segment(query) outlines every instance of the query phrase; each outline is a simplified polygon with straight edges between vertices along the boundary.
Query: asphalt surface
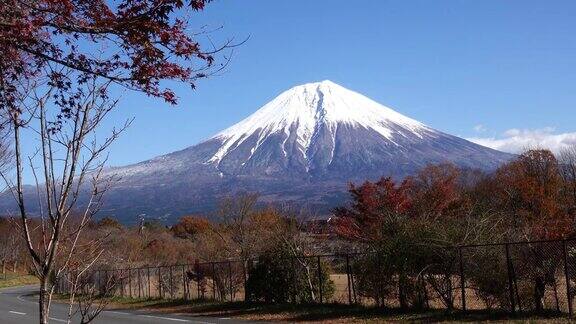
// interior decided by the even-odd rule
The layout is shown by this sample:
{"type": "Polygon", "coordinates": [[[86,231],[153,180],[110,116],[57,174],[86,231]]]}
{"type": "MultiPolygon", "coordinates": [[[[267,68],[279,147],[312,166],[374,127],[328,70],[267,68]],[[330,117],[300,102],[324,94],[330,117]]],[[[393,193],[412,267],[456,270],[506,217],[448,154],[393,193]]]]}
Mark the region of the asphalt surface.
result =
{"type": "MultiPolygon", "coordinates": [[[[144,324],[153,323],[165,324],[176,323],[207,324],[211,323],[240,324],[251,323],[247,321],[243,321],[227,318],[187,316],[183,314],[160,314],[134,310],[115,310],[113,311],[103,311],[92,323],[110,324],[131,323],[140,323],[144,324]]],[[[0,323],[5,324],[18,324],[39,323],[38,310],[38,303],[37,296],[29,296],[37,292],[38,288],[34,286],[19,287],[0,289],[0,323]]],[[[51,307],[50,316],[50,323],[58,324],[67,322],[68,305],[59,303],[53,303],[51,307]]],[[[78,317],[73,317],[71,323],[79,323],[78,317]]]]}

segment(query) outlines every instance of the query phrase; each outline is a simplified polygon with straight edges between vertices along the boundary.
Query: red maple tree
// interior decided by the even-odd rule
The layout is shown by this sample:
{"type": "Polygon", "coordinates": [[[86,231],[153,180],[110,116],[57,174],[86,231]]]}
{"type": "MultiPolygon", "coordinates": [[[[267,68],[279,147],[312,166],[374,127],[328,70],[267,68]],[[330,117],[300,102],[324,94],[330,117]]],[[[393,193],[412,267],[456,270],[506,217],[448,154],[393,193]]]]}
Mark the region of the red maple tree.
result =
{"type": "Polygon", "coordinates": [[[561,195],[562,183],[558,162],[554,155],[548,150],[529,150],[521,155],[515,160],[500,168],[496,174],[496,187],[493,193],[496,202],[502,210],[506,211],[514,228],[520,231],[524,239],[551,239],[565,237],[573,232],[572,222],[571,218],[561,206],[562,199],[561,195]]]}
{"type": "Polygon", "coordinates": [[[409,178],[412,185],[410,193],[414,201],[411,215],[415,217],[425,218],[429,217],[434,218],[452,215],[462,202],[463,203],[461,191],[458,184],[460,173],[459,169],[455,165],[443,163],[445,164],[429,165],[419,171],[417,175],[409,178]]]}
{"type": "Polygon", "coordinates": [[[342,207],[336,208],[334,212],[335,218],[335,228],[337,233],[346,239],[364,241],[371,241],[379,238],[379,228],[383,221],[391,214],[402,214],[407,212],[411,206],[411,199],[408,194],[411,183],[407,180],[397,185],[391,177],[383,178],[376,182],[367,181],[358,187],[350,183],[349,191],[351,195],[352,201],[350,207],[342,207]]]}
{"type": "MultiPolygon", "coordinates": [[[[172,80],[188,82],[194,89],[196,79],[207,77],[214,65],[214,54],[232,45],[230,40],[220,46],[204,50],[197,40],[202,33],[191,34],[186,20],[181,18],[186,7],[196,11],[202,10],[210,0],[123,0],[114,2],[102,0],[1,0],[0,14],[0,85],[2,89],[1,104],[11,106],[16,99],[19,83],[28,78],[40,75],[48,75],[53,83],[66,90],[70,89],[74,82],[85,82],[90,76],[98,76],[131,89],[142,91],[149,95],[162,98],[171,103],[176,103],[176,95],[171,89],[160,86],[161,80],[172,80]],[[79,72],[77,80],[69,80],[62,72],[61,66],[79,72]]],[[[74,104],[72,98],[56,97],[56,102],[64,108],[74,104]]]]}
{"type": "MultiPolygon", "coordinates": [[[[49,307],[54,287],[50,281],[60,277],[77,246],[74,239],[65,262],[57,260],[62,254],[60,245],[71,211],[75,209],[82,186],[91,181],[90,196],[100,200],[107,185],[103,179],[98,179],[105,161],[103,154],[130,122],[118,129],[114,128],[109,136],[102,141],[90,139],[102,121],[118,102],[108,97],[113,84],[160,98],[174,105],[177,101],[176,94],[163,82],[168,81],[186,82],[194,88],[196,80],[206,77],[222,68],[225,64],[216,65],[214,55],[231,46],[231,41],[205,49],[198,40],[204,32],[191,33],[187,23],[190,18],[187,13],[201,11],[210,0],[0,0],[0,130],[7,128],[12,137],[15,166],[15,180],[3,178],[13,194],[18,206],[23,237],[32,260],[35,272],[40,281],[39,302],[40,323],[48,323],[49,307]],[[42,240],[36,240],[29,225],[28,198],[24,196],[23,173],[25,159],[21,142],[22,132],[28,128],[41,156],[36,161],[29,156],[30,168],[39,172],[37,184],[45,194],[38,199],[44,200],[47,213],[46,221],[42,227],[42,240]],[[36,168],[32,166],[35,162],[43,166],[36,168]]],[[[89,202],[74,234],[77,239],[97,208],[89,202]]]]}

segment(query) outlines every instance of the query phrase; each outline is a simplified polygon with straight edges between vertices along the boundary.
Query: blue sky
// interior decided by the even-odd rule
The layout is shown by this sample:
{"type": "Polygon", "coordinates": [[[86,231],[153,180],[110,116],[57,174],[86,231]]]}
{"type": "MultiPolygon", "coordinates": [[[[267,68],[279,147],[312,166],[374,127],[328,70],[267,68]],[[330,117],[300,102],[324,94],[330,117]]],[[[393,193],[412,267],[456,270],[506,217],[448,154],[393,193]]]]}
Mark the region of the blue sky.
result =
{"type": "Polygon", "coordinates": [[[135,123],[112,148],[109,163],[116,166],[133,163],[193,145],[247,116],[284,90],[298,84],[329,79],[442,131],[468,138],[475,138],[495,147],[497,141],[508,141],[503,149],[512,150],[517,143],[528,138],[541,138],[553,144],[576,136],[576,66],[576,1],[488,0],[477,1],[409,0],[316,0],[312,1],[218,0],[208,5],[204,12],[192,15],[191,26],[224,27],[211,35],[215,42],[231,37],[250,39],[236,50],[226,73],[199,82],[193,92],[187,85],[173,85],[180,99],[178,106],[172,107],[138,93],[125,92],[120,102],[120,109],[112,115],[106,126],[120,123],[124,118],[135,116],[135,123]]]}

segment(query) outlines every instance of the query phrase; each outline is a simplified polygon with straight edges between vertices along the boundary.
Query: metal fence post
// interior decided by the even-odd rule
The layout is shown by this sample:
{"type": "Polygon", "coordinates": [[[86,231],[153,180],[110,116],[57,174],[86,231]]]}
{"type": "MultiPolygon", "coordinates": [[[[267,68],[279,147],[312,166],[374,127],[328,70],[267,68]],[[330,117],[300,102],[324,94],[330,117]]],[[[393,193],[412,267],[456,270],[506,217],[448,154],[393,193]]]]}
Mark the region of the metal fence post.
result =
{"type": "MultiPolygon", "coordinates": [[[[354,304],[357,304],[358,302],[356,291],[356,288],[354,275],[354,271],[352,267],[351,265],[350,270],[350,274],[351,272],[350,279],[351,286],[353,299],[354,304]]],[[[353,256],[354,259],[357,256],[353,256]]]]}
{"type": "Polygon", "coordinates": [[[516,308],[515,304],[514,293],[514,289],[512,269],[512,262],[510,256],[509,247],[509,243],[505,243],[505,251],[507,263],[508,282],[509,288],[509,295],[511,305],[511,309],[512,313],[515,313],[516,308]]]}
{"type": "Polygon", "coordinates": [[[182,265],[182,275],[183,293],[183,299],[186,300],[188,299],[188,293],[187,289],[188,289],[187,285],[186,274],[185,265],[182,265]]]}
{"type": "Polygon", "coordinates": [[[230,301],[233,301],[233,289],[232,274],[232,270],[231,261],[228,261],[228,273],[229,281],[230,297],[230,301]]]}
{"type": "Polygon", "coordinates": [[[215,263],[213,262],[211,263],[212,269],[212,285],[213,295],[213,299],[216,300],[216,280],[215,267],[215,263]]]}
{"type": "Polygon", "coordinates": [[[170,266],[169,269],[169,282],[170,298],[173,299],[174,299],[174,290],[173,273],[173,266],[170,266]]]}
{"type": "Polygon", "coordinates": [[[141,277],[140,268],[137,268],[137,272],[138,288],[138,298],[141,299],[142,297],[142,292],[141,281],[141,277]]]}
{"type": "Polygon", "coordinates": [[[352,304],[352,295],[351,288],[350,267],[349,256],[347,253],[346,258],[346,265],[347,283],[348,301],[349,304],[352,304]]]}
{"type": "Polygon", "coordinates": [[[159,296],[162,300],[163,296],[163,292],[162,285],[163,287],[161,271],[162,267],[160,266],[156,269],[158,269],[158,282],[159,292],[159,296]]]}
{"type": "Polygon", "coordinates": [[[247,301],[247,287],[246,289],[247,283],[247,274],[246,263],[252,262],[251,261],[252,260],[248,259],[249,261],[242,261],[243,273],[243,279],[244,297],[244,301],[247,301]]]}
{"type": "Polygon", "coordinates": [[[148,299],[151,299],[151,290],[150,273],[150,267],[147,267],[147,285],[148,295],[148,299]]]}
{"type": "Polygon", "coordinates": [[[462,246],[459,246],[458,251],[459,249],[459,258],[460,276],[461,292],[462,306],[462,310],[466,312],[466,303],[465,284],[464,267],[463,263],[463,259],[462,246]]]}
{"type": "Polygon", "coordinates": [[[121,279],[121,297],[124,297],[124,277],[122,274],[121,279]]]}
{"type": "Polygon", "coordinates": [[[294,257],[291,257],[292,273],[292,283],[293,281],[292,293],[293,303],[297,303],[297,283],[296,264],[296,259],[295,255],[294,257]]]}
{"type": "Polygon", "coordinates": [[[568,255],[567,244],[566,240],[562,240],[563,246],[563,250],[564,268],[564,272],[566,284],[566,290],[569,316],[573,318],[572,300],[570,282],[569,272],[568,255]]]}
{"type": "MultiPolygon", "coordinates": [[[[197,271],[199,272],[195,275],[197,275],[197,282],[196,280],[197,286],[197,299],[201,299],[201,289],[200,287],[201,283],[200,277],[200,272],[202,271],[199,264],[197,271]]],[[[202,292],[202,297],[204,297],[203,293],[202,292]]]]}
{"type": "Polygon", "coordinates": [[[322,282],[323,284],[322,277],[322,273],[320,256],[317,256],[317,261],[318,275],[319,293],[319,297],[320,303],[323,303],[323,291],[322,282]]]}

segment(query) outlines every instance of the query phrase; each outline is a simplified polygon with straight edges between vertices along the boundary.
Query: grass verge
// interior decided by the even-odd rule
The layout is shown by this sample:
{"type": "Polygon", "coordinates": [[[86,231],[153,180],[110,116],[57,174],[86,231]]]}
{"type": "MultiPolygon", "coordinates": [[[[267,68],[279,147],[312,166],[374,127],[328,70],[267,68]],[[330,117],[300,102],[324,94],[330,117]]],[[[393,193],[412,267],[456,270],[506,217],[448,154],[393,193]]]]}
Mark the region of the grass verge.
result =
{"type": "Polygon", "coordinates": [[[564,315],[556,313],[538,314],[540,315],[526,314],[513,315],[502,312],[475,311],[467,312],[448,312],[441,310],[430,310],[418,312],[405,312],[398,309],[388,309],[339,304],[279,305],[260,304],[239,302],[231,302],[225,303],[212,301],[152,300],[115,297],[110,304],[110,308],[123,309],[142,309],[153,312],[187,314],[193,316],[231,317],[239,319],[263,321],[303,322],[348,323],[377,323],[402,321],[411,322],[500,322],[531,323],[535,322],[558,323],[568,323],[572,321],[564,315]]]}
{"type": "Polygon", "coordinates": [[[8,273],[6,274],[0,274],[0,288],[14,287],[19,286],[34,284],[38,283],[36,276],[14,273],[8,273]]]}

